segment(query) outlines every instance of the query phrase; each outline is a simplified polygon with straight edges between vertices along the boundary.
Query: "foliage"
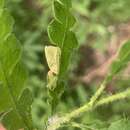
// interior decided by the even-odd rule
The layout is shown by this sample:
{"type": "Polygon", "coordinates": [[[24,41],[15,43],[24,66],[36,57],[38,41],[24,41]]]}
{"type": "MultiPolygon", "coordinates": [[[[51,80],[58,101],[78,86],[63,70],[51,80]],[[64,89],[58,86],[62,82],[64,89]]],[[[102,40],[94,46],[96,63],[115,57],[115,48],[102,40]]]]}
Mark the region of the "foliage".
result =
{"type": "MultiPolygon", "coordinates": [[[[55,13],[54,19],[49,25],[48,33],[51,41],[51,46],[46,33],[47,25],[52,17],[51,0],[40,0],[36,1],[30,0],[13,0],[11,1],[7,0],[7,4],[8,10],[3,8],[3,0],[0,0],[0,30],[2,30],[0,36],[0,56],[5,60],[3,65],[8,74],[7,75],[10,83],[11,92],[13,89],[13,94],[17,103],[17,108],[20,112],[21,116],[17,114],[15,109],[12,104],[12,100],[9,95],[5,98],[0,98],[0,108],[4,107],[4,110],[0,111],[0,115],[3,119],[2,121],[9,129],[14,130],[23,127],[27,127],[21,119],[24,114],[24,121],[32,128],[32,123],[30,115],[30,106],[32,103],[32,97],[30,91],[25,88],[29,87],[32,91],[35,98],[32,107],[33,124],[38,130],[42,129],[49,115],[49,123],[50,127],[56,121],[64,121],[67,123],[60,124],[61,129],[73,130],[77,129],[100,130],[114,130],[123,128],[129,130],[129,122],[130,112],[129,99],[121,101],[120,100],[129,97],[129,89],[127,90],[129,83],[129,79],[121,79],[116,82],[116,90],[117,94],[113,95],[107,93],[107,98],[106,96],[106,92],[103,92],[107,84],[111,82],[112,78],[116,76],[119,72],[122,74],[122,69],[126,68],[129,61],[129,46],[130,42],[125,43],[119,51],[118,54],[117,59],[111,64],[109,72],[100,88],[89,102],[90,108],[87,104],[92,94],[96,91],[95,87],[92,83],[87,87],[83,84],[80,83],[76,84],[70,83],[70,77],[73,78],[72,70],[77,66],[77,59],[80,59],[79,54],[74,54],[70,56],[74,50],[72,45],[77,42],[70,43],[73,37],[72,34],[68,35],[67,46],[64,41],[65,48],[62,49],[61,45],[62,34],[64,31],[64,25],[66,22],[66,14],[71,22],[69,26],[74,24],[73,28],[67,28],[66,32],[76,32],[80,45],[86,44],[94,48],[104,50],[109,37],[113,35],[109,30],[109,26],[115,27],[114,26],[120,23],[126,22],[130,19],[129,12],[129,0],[121,1],[111,0],[107,1],[97,0],[73,0],[73,6],[69,3],[61,3],[66,1],[60,0],[55,2],[55,10],[53,6],[55,13]],[[12,32],[13,22],[12,18],[7,11],[11,12],[16,22],[15,21],[14,31],[17,37],[22,42],[23,49],[12,32]],[[45,58],[43,58],[43,49],[46,44],[45,49],[47,61],[49,68],[48,77],[46,86],[46,72],[48,71],[45,58]],[[53,113],[50,113],[50,109],[46,102],[48,96],[46,92],[48,88],[49,94],[49,104],[52,105],[53,113]],[[87,110],[77,109],[71,112],[69,111],[76,106],[81,108],[84,103],[87,110]],[[26,71],[22,62],[24,63],[29,72],[28,76],[27,76],[26,71]],[[79,116],[83,112],[88,111],[83,116],[79,116]],[[76,23],[74,25],[75,19],[71,14],[76,16],[76,23]],[[33,4],[28,5],[28,1],[32,1],[33,4]],[[6,110],[6,105],[12,105],[6,110]],[[54,24],[58,28],[56,28],[52,28],[54,24]],[[14,37],[14,41],[12,41],[10,37],[14,37]],[[7,43],[10,48],[7,50],[7,43]],[[119,102],[110,103],[117,100],[119,102]],[[27,78],[28,77],[28,82],[25,84],[27,78]],[[3,10],[7,12],[6,16],[3,10]],[[53,33],[53,29],[57,32],[53,33]],[[9,55],[8,59],[5,55],[9,55]],[[69,46],[71,51],[68,51],[69,46]],[[58,104],[57,109],[55,109],[57,104],[58,104]],[[81,111],[77,113],[78,110],[83,110],[81,111]],[[79,118],[74,119],[75,116],[79,118]],[[5,104],[1,103],[2,100],[5,104]],[[3,114],[4,111],[8,112],[3,114]],[[57,25],[62,25],[61,27],[57,25]]],[[[0,92],[1,97],[4,95],[3,91],[9,91],[5,89],[7,84],[5,80],[3,81],[2,75],[0,72],[0,89],[2,88],[0,92]],[[3,82],[5,84],[3,88],[3,82]]]]}
{"type": "MultiPolygon", "coordinates": [[[[52,103],[55,102],[55,99],[57,100],[56,96],[61,92],[56,93],[55,88],[57,89],[59,84],[57,84],[57,80],[58,82],[65,74],[63,70],[67,69],[68,63],[69,62],[65,63],[69,58],[68,54],[66,59],[62,58],[62,53],[65,53],[64,48],[65,48],[64,43],[66,44],[66,51],[71,45],[74,46],[71,44],[77,43],[76,40],[72,40],[72,39],[71,33],[67,34],[68,30],[67,29],[73,25],[73,18],[70,13],[69,15],[68,8],[69,8],[71,4],[70,4],[66,6],[67,0],[65,2],[65,3],[61,1],[54,1],[54,15],[56,20],[59,20],[57,21],[52,21],[48,29],[48,34],[51,40],[54,45],[59,46],[57,47],[52,47],[46,48],[45,53],[46,51],[46,56],[50,70],[51,71],[48,75],[49,79],[48,81],[50,85],[50,82],[53,87],[49,86],[51,88],[48,88],[49,90],[54,91],[52,96],[52,100],[54,100],[51,104],[52,106],[56,107],[56,106],[57,105],[52,103]],[[65,38],[70,36],[71,38],[68,38],[67,42],[64,41],[66,41],[65,38]],[[52,61],[49,59],[52,58],[56,60],[52,61]],[[71,40],[75,42],[70,42],[71,40]],[[64,68],[65,64],[66,65],[65,69],[64,68]],[[69,22],[68,20],[67,18],[69,18],[69,22]],[[69,45],[67,43],[71,43],[69,45]],[[67,45],[68,45],[68,48],[67,49],[67,45]]],[[[111,81],[116,74],[124,68],[124,64],[125,66],[128,64],[129,60],[129,49],[130,42],[126,42],[122,47],[119,52],[117,59],[112,63],[110,73],[105,79],[89,102],[77,109],[69,113],[62,117],[58,116],[54,116],[49,119],[49,124],[47,128],[49,130],[55,130],[62,126],[65,123],[69,123],[72,119],[77,117],[83,113],[87,111],[91,111],[94,108],[98,106],[102,105],[121,99],[128,97],[130,93],[129,89],[124,92],[105,98],[102,99],[98,101],[99,98],[103,92],[106,87],[107,83],[111,81]]],[[[53,107],[51,108],[54,109],[53,107]]]]}
{"type": "Polygon", "coordinates": [[[52,85],[49,85],[48,86],[49,91],[50,95],[52,101],[50,101],[53,109],[56,107],[58,98],[59,98],[62,92],[62,87],[64,86],[65,74],[67,70],[69,64],[70,58],[71,55],[73,50],[78,44],[75,34],[70,30],[73,26],[75,22],[75,18],[73,16],[70,11],[71,5],[72,7],[71,1],[59,1],[55,0],[54,3],[54,14],[55,18],[50,24],[48,28],[48,33],[49,37],[52,42],[53,45],[56,45],[56,47],[50,46],[45,49],[47,59],[50,71],[48,74],[48,84],[50,84],[52,81],[52,85]],[[53,62],[52,60],[53,57],[53,62]],[[52,86],[53,84],[53,88],[52,86]]]}
{"type": "Polygon", "coordinates": [[[27,74],[26,70],[23,66],[21,59],[22,53],[22,49],[20,44],[13,33],[12,34],[13,20],[9,13],[7,9],[5,9],[3,4],[0,5],[2,5],[0,9],[1,10],[0,19],[0,25],[1,29],[0,36],[0,83],[0,90],[1,88],[0,95],[1,95],[0,102],[0,113],[4,113],[2,117],[2,121],[6,126],[9,129],[18,129],[22,128],[31,130],[33,127],[31,116],[31,109],[32,97],[31,93],[28,89],[24,87],[26,82],[27,74]]]}

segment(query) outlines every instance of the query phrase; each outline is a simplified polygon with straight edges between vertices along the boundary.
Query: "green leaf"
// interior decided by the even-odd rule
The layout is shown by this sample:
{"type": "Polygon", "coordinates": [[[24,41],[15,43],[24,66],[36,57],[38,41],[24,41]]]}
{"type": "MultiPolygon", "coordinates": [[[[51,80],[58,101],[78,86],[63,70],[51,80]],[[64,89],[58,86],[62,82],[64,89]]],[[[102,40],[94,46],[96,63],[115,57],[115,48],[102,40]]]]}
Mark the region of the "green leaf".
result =
{"type": "Polygon", "coordinates": [[[23,122],[21,122],[21,119],[17,112],[14,110],[12,110],[6,114],[2,120],[2,124],[9,130],[17,130],[23,128],[24,128],[23,122]]]}
{"type": "Polygon", "coordinates": [[[110,68],[110,72],[107,78],[111,80],[113,76],[117,74],[119,72],[125,67],[127,67],[125,66],[129,63],[130,59],[130,41],[129,41],[124,44],[123,45],[120,49],[118,53],[117,59],[111,64],[110,68]]]}
{"type": "Polygon", "coordinates": [[[49,96],[49,100],[48,101],[51,105],[51,106],[52,111],[53,115],[56,109],[56,107],[60,99],[60,98],[64,91],[65,85],[65,83],[61,81],[56,83],[58,84],[57,85],[54,89],[53,86],[52,87],[51,85],[52,89],[48,89],[49,91],[48,92],[49,96]]]}
{"type": "Polygon", "coordinates": [[[64,5],[63,5],[59,2],[58,1],[54,1],[54,9],[55,17],[62,25],[63,23],[62,27],[64,25],[65,27],[67,23],[67,27],[69,28],[73,27],[74,24],[76,20],[75,20],[74,16],[72,16],[70,12],[68,12],[70,11],[66,9],[64,5]],[[68,21],[66,20],[69,19],[68,21]]]}
{"type": "Polygon", "coordinates": [[[14,96],[18,97],[17,96],[18,89],[20,91],[22,88],[17,81],[15,80],[14,75],[16,78],[20,77],[20,81],[21,79],[22,81],[22,77],[21,76],[23,75],[22,72],[20,74],[18,68],[20,67],[16,66],[21,56],[21,50],[19,42],[16,39],[14,35],[10,35],[6,41],[1,43],[0,44],[0,75],[0,84],[1,82],[0,89],[0,96],[1,94],[0,103],[0,112],[4,111],[4,110],[9,108],[12,104],[12,100],[11,95],[12,91],[14,95],[15,91],[17,93],[14,96]],[[15,84],[10,84],[10,82],[11,82],[15,83],[15,84]],[[16,81],[18,84],[18,86],[16,86],[16,85],[16,81]],[[12,90],[13,88],[12,87],[16,88],[13,90],[12,90]],[[13,71],[14,69],[15,67],[15,71],[13,71]],[[15,75],[19,75],[19,76],[17,76],[15,75]],[[11,91],[11,94],[10,92],[11,91]]]}
{"type": "Polygon", "coordinates": [[[6,40],[2,42],[0,40],[0,67],[1,65],[0,70],[1,70],[0,73],[0,77],[2,74],[1,75],[2,71],[3,70],[4,70],[6,75],[9,75],[15,66],[18,62],[21,56],[21,46],[19,42],[14,35],[10,35],[6,40]]]}
{"type": "Polygon", "coordinates": [[[58,0],[67,8],[71,8],[72,6],[72,1],[70,0],[58,0]]]}
{"type": "Polygon", "coordinates": [[[10,87],[12,88],[10,88],[12,91],[13,96],[17,99],[18,99],[22,92],[26,84],[27,78],[28,73],[27,72],[23,64],[22,63],[18,63],[15,67],[12,73],[9,77],[9,81],[8,81],[11,86],[10,87]]]}
{"type": "Polygon", "coordinates": [[[62,51],[61,59],[60,68],[60,74],[59,74],[61,77],[65,75],[63,74],[65,74],[69,64],[70,58],[74,48],[76,48],[78,46],[78,42],[75,35],[72,31],[68,31],[70,32],[67,32],[66,37],[64,41],[64,45],[62,51]]]}
{"type": "Polygon", "coordinates": [[[53,44],[59,46],[61,49],[62,46],[63,38],[65,30],[65,27],[61,26],[63,25],[58,22],[59,21],[54,20],[49,24],[48,29],[48,35],[52,43],[53,44]]]}
{"type": "Polygon", "coordinates": [[[7,37],[11,34],[13,27],[14,22],[13,18],[12,18],[7,10],[4,10],[2,13],[2,15],[0,15],[0,43],[4,41],[4,39],[5,41],[7,37]]]}
{"type": "Polygon", "coordinates": [[[31,106],[33,99],[32,95],[29,89],[25,89],[23,92],[23,93],[18,102],[19,113],[16,112],[18,111],[12,110],[6,114],[3,118],[2,122],[6,127],[9,130],[17,130],[23,128],[25,129],[23,130],[28,130],[29,127],[30,129],[31,130],[33,129],[31,115],[31,106]],[[24,120],[20,118],[23,117],[24,117],[24,120]],[[28,125],[28,129],[27,127],[28,125]]]}
{"type": "MultiPolygon", "coordinates": [[[[1,75],[2,77],[3,80],[0,79],[1,83],[0,90],[0,96],[1,94],[0,102],[1,106],[0,104],[0,112],[2,112],[9,109],[13,107],[15,100],[14,102],[14,97],[16,101],[19,97],[25,85],[24,86],[27,77],[27,73],[23,66],[24,65],[17,64],[15,67],[15,68],[11,75],[2,75],[0,73],[0,77],[1,75]]],[[[5,73],[5,71],[2,72],[5,73]]]]}
{"type": "Polygon", "coordinates": [[[120,48],[119,53],[118,59],[119,58],[121,60],[129,61],[130,59],[129,55],[130,57],[130,41],[127,41],[127,42],[123,44],[124,45],[120,48]]]}
{"type": "Polygon", "coordinates": [[[3,9],[4,5],[4,0],[0,0],[0,9],[3,9]]]}
{"type": "MultiPolygon", "coordinates": [[[[52,107],[52,109],[56,109],[55,108],[62,93],[63,93],[64,87],[65,86],[63,82],[69,65],[70,58],[74,48],[76,48],[78,44],[75,34],[71,31],[70,30],[73,26],[75,22],[75,18],[72,15],[70,11],[71,5],[71,0],[54,0],[54,17],[55,19],[49,24],[48,29],[48,35],[52,44],[53,44],[57,47],[59,47],[61,51],[60,62],[60,64],[58,61],[58,65],[56,61],[54,66],[57,66],[58,66],[59,69],[58,77],[57,75],[56,76],[51,73],[51,75],[48,75],[48,83],[49,87],[47,88],[54,88],[50,91],[49,89],[49,93],[50,103],[52,107]],[[57,80],[57,77],[59,78],[57,80]],[[57,81],[57,84],[56,82],[57,81]]],[[[49,67],[52,72],[54,72],[50,66],[50,62],[48,61],[48,57],[46,56],[49,67]]],[[[53,54],[51,59],[54,59],[54,62],[57,56],[53,54]]],[[[51,54],[50,51],[49,53],[51,54]]],[[[59,59],[57,60],[59,61],[59,59]]],[[[57,67],[53,67],[55,68],[57,67]]],[[[54,73],[56,74],[58,73],[54,73]]]]}
{"type": "MultiPolygon", "coordinates": [[[[21,60],[22,52],[21,46],[19,42],[16,38],[15,35],[12,34],[13,20],[7,10],[3,9],[2,13],[0,15],[0,113],[4,113],[3,116],[3,122],[8,129],[12,130],[16,130],[20,128],[24,128],[27,130],[32,130],[32,122],[30,113],[32,100],[32,97],[29,91],[22,91],[25,89],[25,85],[27,77],[27,73],[21,60]]],[[[2,4],[2,0],[1,2],[0,4],[2,4]]]]}
{"type": "Polygon", "coordinates": [[[124,119],[117,121],[112,123],[108,129],[109,130],[130,130],[130,120],[124,119]]]}
{"type": "MultiPolygon", "coordinates": [[[[50,39],[52,43],[53,44],[54,44],[61,48],[61,51],[62,55],[61,53],[60,66],[60,74],[63,76],[68,67],[69,62],[71,54],[74,48],[76,48],[78,44],[77,40],[74,33],[70,31],[69,30],[70,27],[74,25],[75,21],[75,18],[74,20],[72,15],[72,17],[68,17],[71,16],[69,12],[69,9],[67,9],[61,4],[60,3],[60,2],[55,0],[54,3],[54,7],[55,17],[56,19],[51,22],[48,27],[48,34],[50,39]]],[[[53,58],[54,60],[54,55],[53,58]]]]}
{"type": "Polygon", "coordinates": [[[33,128],[33,125],[31,113],[31,107],[33,100],[33,96],[31,91],[27,88],[23,91],[21,98],[20,96],[20,98],[18,102],[18,109],[19,107],[20,114],[23,118],[27,128],[27,125],[29,129],[30,127],[30,130],[34,129],[33,128]]]}

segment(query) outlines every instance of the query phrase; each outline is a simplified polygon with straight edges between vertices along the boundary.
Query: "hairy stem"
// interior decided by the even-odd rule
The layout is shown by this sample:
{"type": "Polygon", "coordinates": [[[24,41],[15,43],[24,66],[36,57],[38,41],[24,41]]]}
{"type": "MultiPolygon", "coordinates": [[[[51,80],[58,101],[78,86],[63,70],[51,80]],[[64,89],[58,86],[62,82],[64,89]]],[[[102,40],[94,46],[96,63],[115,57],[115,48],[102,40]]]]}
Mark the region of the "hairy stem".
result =
{"type": "Polygon", "coordinates": [[[96,92],[92,97],[90,100],[89,105],[92,106],[96,103],[96,100],[100,97],[106,86],[107,80],[104,80],[102,84],[101,84],[99,88],[96,92]]]}
{"type": "Polygon", "coordinates": [[[112,96],[105,98],[97,102],[98,103],[94,106],[96,107],[104,105],[118,100],[124,99],[128,97],[130,97],[130,89],[127,90],[123,92],[121,92],[112,96]]]}
{"type": "Polygon", "coordinates": [[[85,105],[74,111],[70,114],[69,113],[69,118],[74,117],[76,117],[80,115],[81,114],[83,113],[81,112],[87,111],[91,109],[95,106],[97,99],[99,98],[106,86],[106,80],[104,80],[104,81],[100,86],[98,90],[96,92],[92,97],[90,100],[90,102],[85,104],[85,105]]]}
{"type": "Polygon", "coordinates": [[[95,108],[109,103],[114,102],[118,100],[124,99],[128,97],[130,97],[130,89],[127,90],[123,92],[121,92],[117,94],[113,95],[109,97],[104,98],[98,101],[95,105],[91,105],[88,103],[77,109],[71,112],[66,114],[66,115],[62,117],[58,117],[57,119],[50,123],[47,129],[48,130],[55,130],[59,128],[59,126],[60,128],[62,124],[67,123],[72,120],[72,119],[77,117],[86,112],[90,111],[95,108]]]}

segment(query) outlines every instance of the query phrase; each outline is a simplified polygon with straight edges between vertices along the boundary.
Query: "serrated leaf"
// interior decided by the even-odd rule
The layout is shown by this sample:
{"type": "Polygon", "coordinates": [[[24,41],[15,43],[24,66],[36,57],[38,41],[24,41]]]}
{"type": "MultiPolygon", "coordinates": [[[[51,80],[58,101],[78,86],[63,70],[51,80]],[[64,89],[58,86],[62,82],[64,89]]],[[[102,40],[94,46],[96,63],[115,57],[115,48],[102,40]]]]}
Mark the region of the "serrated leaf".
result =
{"type": "Polygon", "coordinates": [[[33,129],[31,117],[31,106],[33,99],[32,95],[29,89],[25,89],[23,92],[23,93],[18,102],[19,113],[18,113],[14,110],[12,110],[6,114],[3,118],[2,122],[6,127],[9,130],[17,130],[23,128],[25,129],[23,130],[28,130],[29,127],[30,129],[31,130],[33,129]],[[24,118],[25,119],[21,119],[22,115],[24,118]],[[28,125],[28,129],[27,127],[28,125]]]}
{"type": "Polygon", "coordinates": [[[108,129],[109,130],[130,130],[130,121],[125,119],[123,119],[112,123],[108,129]]]}
{"type": "Polygon", "coordinates": [[[11,34],[14,22],[12,17],[10,15],[8,11],[4,9],[4,11],[2,11],[2,15],[0,15],[0,42],[4,42],[2,41],[6,40],[7,37],[11,34]]]}
{"type": "Polygon", "coordinates": [[[59,2],[58,1],[54,1],[54,11],[56,19],[62,24],[63,24],[62,27],[63,25],[66,26],[66,23],[68,28],[74,27],[72,26],[74,25],[76,20],[75,20],[74,16],[71,16],[73,15],[69,12],[70,11],[66,9],[64,5],[63,5],[59,2]],[[69,19],[68,21],[66,20],[69,19]]]}
{"type": "Polygon", "coordinates": [[[111,64],[110,68],[110,72],[107,78],[111,80],[113,76],[117,74],[119,72],[125,67],[126,67],[126,66],[130,60],[130,41],[129,41],[124,44],[123,45],[120,49],[116,60],[111,64]]]}
{"type": "Polygon", "coordinates": [[[45,53],[47,61],[50,71],[54,73],[54,74],[58,74],[59,73],[59,69],[60,61],[61,51],[59,47],[50,46],[46,46],[45,49],[45,53]]]}

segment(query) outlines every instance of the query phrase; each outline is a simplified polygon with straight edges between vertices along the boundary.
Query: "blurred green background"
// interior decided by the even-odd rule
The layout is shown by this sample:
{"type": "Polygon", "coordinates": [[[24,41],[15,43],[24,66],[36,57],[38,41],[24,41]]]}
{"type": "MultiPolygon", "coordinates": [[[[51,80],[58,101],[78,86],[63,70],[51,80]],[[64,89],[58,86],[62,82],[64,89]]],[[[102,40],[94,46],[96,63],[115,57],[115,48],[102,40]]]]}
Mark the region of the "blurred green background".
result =
{"type": "MultiPolygon", "coordinates": [[[[88,101],[97,88],[96,88],[105,76],[107,72],[107,61],[113,57],[122,42],[127,41],[130,37],[130,0],[73,0],[73,6],[72,13],[76,16],[77,22],[74,28],[79,42],[79,46],[77,50],[73,53],[71,63],[69,67],[69,71],[67,80],[68,84],[63,95],[58,107],[59,111],[57,112],[61,113],[67,112],[83,104],[88,101]]],[[[36,126],[40,128],[43,127],[46,116],[49,112],[47,102],[46,79],[46,75],[48,71],[46,60],[44,54],[44,46],[50,43],[47,34],[47,27],[49,23],[53,18],[52,7],[52,0],[8,0],[7,5],[11,13],[15,20],[14,32],[18,38],[21,42],[24,51],[23,60],[28,69],[29,73],[28,85],[31,89],[35,98],[32,108],[33,120],[36,126]]],[[[84,123],[89,125],[91,127],[87,130],[105,130],[114,121],[121,119],[128,119],[130,116],[130,100],[127,99],[123,101],[119,101],[108,106],[104,106],[97,109],[92,112],[87,113],[76,121],[84,123]]],[[[110,95],[123,90],[129,87],[130,76],[129,75],[129,67],[127,70],[121,74],[116,77],[113,82],[109,84],[104,94],[110,95]]],[[[66,127],[65,130],[78,130],[78,128],[66,127]]]]}

